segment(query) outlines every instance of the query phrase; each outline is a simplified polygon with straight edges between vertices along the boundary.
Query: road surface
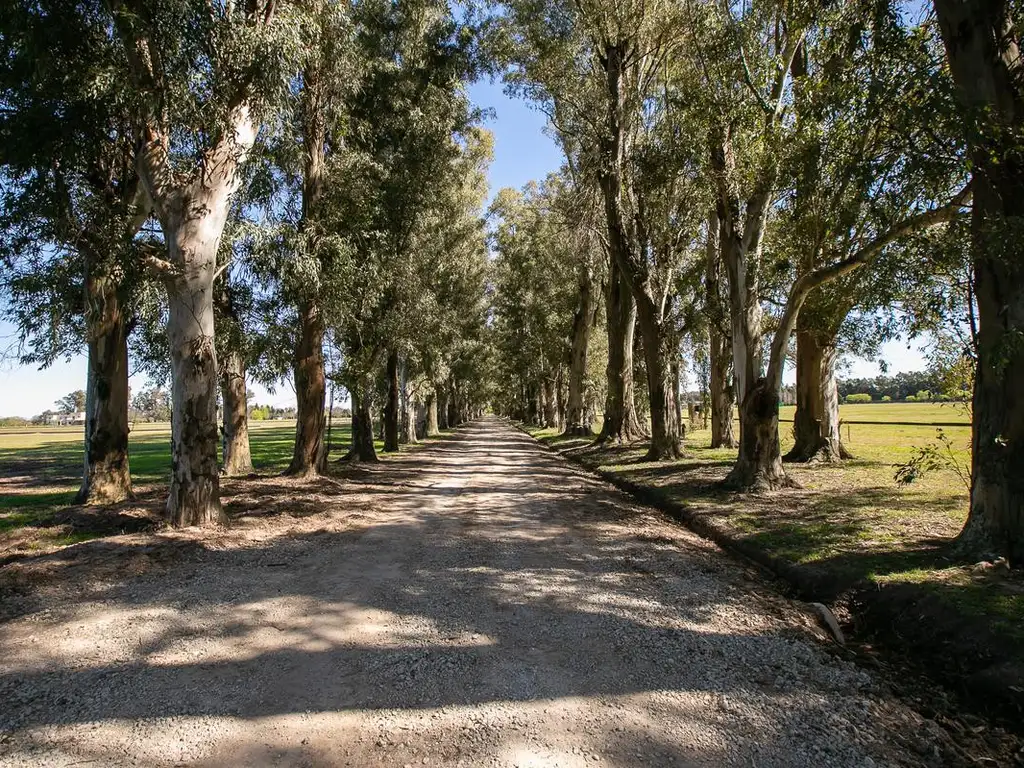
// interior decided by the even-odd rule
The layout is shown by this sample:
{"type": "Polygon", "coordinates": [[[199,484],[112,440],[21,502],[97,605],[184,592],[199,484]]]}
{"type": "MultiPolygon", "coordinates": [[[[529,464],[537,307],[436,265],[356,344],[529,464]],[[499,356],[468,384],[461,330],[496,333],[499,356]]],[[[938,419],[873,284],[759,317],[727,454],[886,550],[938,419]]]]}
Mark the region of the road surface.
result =
{"type": "Polygon", "coordinates": [[[312,499],[269,480],[253,482],[249,511],[230,532],[137,535],[80,545],[75,558],[56,556],[48,591],[0,625],[0,765],[47,765],[567,766],[850,766],[939,764],[941,740],[865,671],[836,656],[803,614],[722,552],[562,460],[498,419],[485,419],[436,444],[339,479],[321,480],[312,499]]]}

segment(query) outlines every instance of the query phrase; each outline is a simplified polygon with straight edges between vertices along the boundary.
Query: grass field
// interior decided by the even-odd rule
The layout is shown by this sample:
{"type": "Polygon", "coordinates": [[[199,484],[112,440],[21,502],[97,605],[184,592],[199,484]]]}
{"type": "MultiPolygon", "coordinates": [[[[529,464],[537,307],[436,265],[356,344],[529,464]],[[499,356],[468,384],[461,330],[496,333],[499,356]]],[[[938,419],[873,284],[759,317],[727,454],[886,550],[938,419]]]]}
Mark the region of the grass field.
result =
{"type": "MultiPolygon", "coordinates": [[[[36,534],[30,545],[65,545],[103,535],[105,528],[68,531],[68,526],[58,524],[61,511],[72,503],[80,483],[83,459],[82,426],[72,427],[24,427],[0,428],[0,554],[6,544],[24,540],[28,529],[35,529],[36,534]]],[[[134,490],[142,497],[159,495],[168,479],[170,468],[170,425],[166,423],[135,424],[130,435],[130,466],[134,490]]],[[[295,428],[295,421],[252,421],[250,425],[250,444],[255,472],[262,474],[274,474],[285,470],[291,458],[295,428]]],[[[332,427],[332,443],[336,451],[350,442],[349,424],[332,427]]]]}
{"type": "MultiPolygon", "coordinates": [[[[1004,637],[1024,663],[1024,580],[999,568],[979,569],[959,559],[952,545],[966,518],[970,489],[961,474],[949,468],[932,472],[903,488],[894,481],[896,466],[907,461],[918,448],[936,440],[936,422],[963,424],[942,429],[952,445],[952,458],[966,474],[970,463],[970,424],[962,405],[898,403],[843,405],[839,414],[844,421],[871,421],[883,424],[845,424],[841,436],[855,458],[833,465],[787,465],[787,471],[802,488],[759,495],[735,494],[719,486],[737,456],[735,449],[711,449],[708,430],[687,431],[685,458],[665,463],[644,463],[645,444],[594,447],[587,439],[558,437],[553,430],[530,430],[535,436],[585,465],[638,486],[730,539],[790,564],[820,588],[820,598],[825,600],[866,584],[912,589],[939,597],[950,614],[970,619],[1004,637]]],[[[779,425],[783,454],[793,445],[790,422],[779,425]]],[[[782,407],[779,418],[792,420],[793,407],[782,407]]]]}

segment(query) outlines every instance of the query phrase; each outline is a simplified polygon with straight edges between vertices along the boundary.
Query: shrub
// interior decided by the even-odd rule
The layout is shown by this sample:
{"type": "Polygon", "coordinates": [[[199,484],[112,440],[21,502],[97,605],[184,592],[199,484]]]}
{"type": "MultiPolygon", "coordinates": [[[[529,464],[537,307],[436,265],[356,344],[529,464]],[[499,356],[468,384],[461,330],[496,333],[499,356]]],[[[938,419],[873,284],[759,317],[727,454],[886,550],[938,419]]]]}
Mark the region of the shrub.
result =
{"type": "Polygon", "coordinates": [[[849,404],[860,403],[868,403],[872,402],[872,396],[867,393],[861,393],[857,394],[846,395],[845,402],[849,404]]]}
{"type": "Polygon", "coordinates": [[[884,395],[881,399],[882,402],[892,402],[892,397],[888,395],[884,395]]]}
{"type": "Polygon", "coordinates": [[[908,395],[905,399],[906,402],[917,402],[918,398],[914,395],[908,395]]]}

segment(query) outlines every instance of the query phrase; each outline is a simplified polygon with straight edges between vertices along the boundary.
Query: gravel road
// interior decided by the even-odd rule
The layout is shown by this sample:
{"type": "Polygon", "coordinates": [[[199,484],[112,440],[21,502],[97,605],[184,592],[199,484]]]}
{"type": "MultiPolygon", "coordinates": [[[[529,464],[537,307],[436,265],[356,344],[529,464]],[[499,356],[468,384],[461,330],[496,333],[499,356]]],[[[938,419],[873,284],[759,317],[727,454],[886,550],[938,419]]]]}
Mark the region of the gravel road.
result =
{"type": "Polygon", "coordinates": [[[138,535],[76,546],[75,568],[56,568],[44,598],[0,624],[0,765],[22,765],[595,766],[858,766],[950,764],[949,746],[928,722],[888,696],[870,673],[838,657],[805,614],[723,553],[560,459],[496,418],[462,428],[455,437],[345,478],[322,481],[318,505],[301,516],[249,514],[228,532],[138,535]]]}

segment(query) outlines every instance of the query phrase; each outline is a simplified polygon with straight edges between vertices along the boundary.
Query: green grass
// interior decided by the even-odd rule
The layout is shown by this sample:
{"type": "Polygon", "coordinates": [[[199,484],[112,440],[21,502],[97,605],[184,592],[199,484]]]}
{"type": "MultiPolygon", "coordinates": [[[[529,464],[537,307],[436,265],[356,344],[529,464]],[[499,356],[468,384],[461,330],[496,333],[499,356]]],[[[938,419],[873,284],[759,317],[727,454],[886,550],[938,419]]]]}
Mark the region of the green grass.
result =
{"type": "MultiPolygon", "coordinates": [[[[735,460],[735,449],[710,449],[710,432],[703,430],[687,432],[686,457],[672,462],[644,463],[646,445],[593,447],[587,439],[559,437],[555,430],[530,430],[536,437],[593,468],[640,485],[667,502],[677,505],[731,538],[800,567],[836,594],[854,585],[909,583],[933,590],[956,611],[968,613],[1003,631],[1024,632],[1024,590],[1014,580],[980,579],[958,559],[951,545],[966,520],[970,491],[954,470],[936,471],[903,488],[894,482],[895,465],[906,462],[918,447],[935,440],[936,428],[921,422],[962,422],[963,426],[943,428],[953,443],[955,459],[966,469],[970,462],[970,427],[963,407],[952,404],[883,403],[841,406],[841,418],[889,423],[843,426],[842,439],[855,458],[835,465],[786,465],[787,471],[803,488],[762,495],[735,494],[722,489],[719,483],[735,460]]],[[[791,424],[781,423],[780,432],[783,453],[792,446],[791,424]]],[[[782,407],[780,417],[792,419],[792,407],[782,407]]]]}
{"type": "MultiPolygon", "coordinates": [[[[0,429],[0,544],[6,536],[49,525],[60,511],[72,503],[80,482],[83,459],[82,427],[18,427],[0,429]]],[[[136,424],[130,433],[129,450],[132,481],[136,491],[168,482],[170,467],[170,424],[136,424]]],[[[294,420],[250,423],[250,446],[255,472],[273,474],[284,470],[291,459],[295,427],[294,420]]],[[[59,525],[50,534],[39,533],[48,544],[65,545],[97,537],[86,531],[61,532],[59,525]]],[[[333,446],[347,445],[351,438],[349,425],[335,425],[332,430],[333,446]]]]}

